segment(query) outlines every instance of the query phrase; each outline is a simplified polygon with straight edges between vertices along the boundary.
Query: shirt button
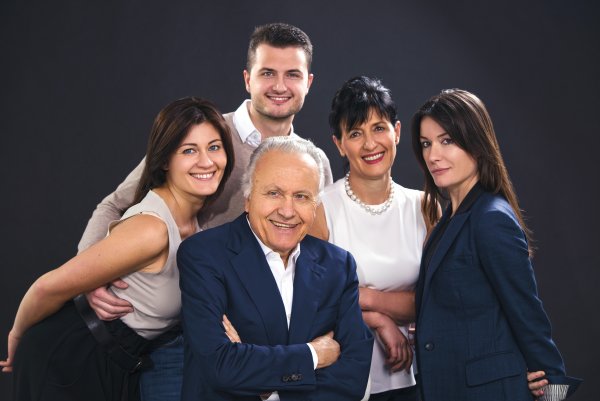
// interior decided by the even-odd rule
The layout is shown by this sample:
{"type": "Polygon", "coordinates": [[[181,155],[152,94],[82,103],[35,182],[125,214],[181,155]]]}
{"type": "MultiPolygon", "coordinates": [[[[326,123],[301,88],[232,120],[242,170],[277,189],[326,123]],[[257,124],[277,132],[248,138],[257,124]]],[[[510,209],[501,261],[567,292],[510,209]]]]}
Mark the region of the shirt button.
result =
{"type": "Polygon", "coordinates": [[[430,342],[426,343],[424,348],[428,351],[432,351],[434,348],[434,343],[430,342]]]}

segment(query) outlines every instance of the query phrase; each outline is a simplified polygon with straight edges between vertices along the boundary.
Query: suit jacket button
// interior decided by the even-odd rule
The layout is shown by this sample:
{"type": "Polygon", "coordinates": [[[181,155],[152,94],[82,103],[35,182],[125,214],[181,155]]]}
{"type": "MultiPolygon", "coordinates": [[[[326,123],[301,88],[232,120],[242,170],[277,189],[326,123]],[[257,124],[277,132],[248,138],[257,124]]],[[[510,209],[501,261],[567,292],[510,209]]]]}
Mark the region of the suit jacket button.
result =
{"type": "Polygon", "coordinates": [[[290,376],[286,376],[288,375],[284,376],[283,375],[282,380],[284,382],[289,382],[290,380],[290,376]]]}
{"type": "Polygon", "coordinates": [[[430,342],[429,342],[425,344],[424,348],[428,351],[432,351],[434,348],[434,343],[430,342]]]}

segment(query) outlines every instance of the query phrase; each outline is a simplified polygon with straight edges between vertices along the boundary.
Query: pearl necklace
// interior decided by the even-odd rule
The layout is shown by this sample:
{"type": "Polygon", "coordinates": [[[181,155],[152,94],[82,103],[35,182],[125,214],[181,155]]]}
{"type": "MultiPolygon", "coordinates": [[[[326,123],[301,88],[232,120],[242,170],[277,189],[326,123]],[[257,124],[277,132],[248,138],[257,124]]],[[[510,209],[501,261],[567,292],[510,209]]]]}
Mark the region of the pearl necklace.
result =
{"type": "Polygon", "coordinates": [[[366,211],[372,215],[379,215],[386,211],[391,205],[393,200],[394,192],[393,180],[390,181],[390,191],[388,199],[382,205],[378,206],[372,206],[366,204],[356,196],[352,190],[350,185],[349,178],[350,173],[348,172],[345,177],[345,182],[344,184],[346,193],[351,200],[355,202],[366,211]]]}

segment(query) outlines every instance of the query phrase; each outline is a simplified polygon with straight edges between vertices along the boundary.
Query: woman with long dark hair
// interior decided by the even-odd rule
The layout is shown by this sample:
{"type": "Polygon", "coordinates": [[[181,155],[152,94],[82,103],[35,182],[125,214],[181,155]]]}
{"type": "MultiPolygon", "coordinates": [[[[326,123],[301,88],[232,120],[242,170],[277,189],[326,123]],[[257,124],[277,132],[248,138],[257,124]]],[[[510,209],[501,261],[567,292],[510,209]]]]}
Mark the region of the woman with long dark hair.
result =
{"type": "Polygon", "coordinates": [[[233,153],[229,130],[221,115],[210,102],[191,97],[170,103],[158,114],[153,125],[146,155],[146,166],[133,204],[120,220],[111,224],[107,237],[62,265],[37,279],[24,296],[8,338],[8,358],[0,363],[4,372],[12,371],[14,375],[14,399],[19,401],[36,400],[132,400],[139,395],[138,374],[149,364],[145,354],[149,343],[179,323],[181,300],[176,255],[177,248],[183,239],[198,231],[197,213],[221,192],[233,166],[233,153]],[[116,279],[121,277],[129,286],[125,289],[112,288],[113,292],[133,305],[134,311],[120,319],[105,322],[98,319],[82,294],[116,279]]]}
{"type": "Polygon", "coordinates": [[[538,296],[531,260],[531,238],[522,216],[515,192],[500,152],[491,120],[483,103],[474,94],[458,89],[444,91],[428,100],[415,114],[412,121],[412,140],[414,153],[425,174],[425,198],[423,211],[430,224],[436,224],[424,249],[416,295],[416,348],[423,401],[460,400],[484,400],[531,401],[532,394],[560,401],[574,392],[580,380],[566,376],[562,358],[551,337],[551,326],[538,296]],[[527,384],[527,371],[541,371],[545,373],[544,382],[527,384]],[[438,222],[438,207],[448,197],[449,203],[438,222]]]}

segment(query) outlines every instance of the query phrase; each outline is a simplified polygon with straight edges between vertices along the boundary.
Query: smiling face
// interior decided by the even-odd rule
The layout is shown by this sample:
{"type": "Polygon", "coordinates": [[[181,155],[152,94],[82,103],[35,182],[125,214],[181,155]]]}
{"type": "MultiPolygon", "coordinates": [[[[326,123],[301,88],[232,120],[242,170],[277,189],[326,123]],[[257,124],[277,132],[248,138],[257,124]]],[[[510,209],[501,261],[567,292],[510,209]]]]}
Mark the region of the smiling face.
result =
{"type": "Polygon", "coordinates": [[[342,127],[341,132],[341,139],[333,138],[341,156],[347,157],[350,167],[350,173],[353,178],[377,179],[389,174],[396,155],[396,149],[400,136],[400,121],[394,125],[387,119],[372,111],[369,115],[367,121],[360,125],[352,128],[342,127]]]}
{"type": "Polygon", "coordinates": [[[314,222],[319,186],[319,175],[317,163],[309,155],[272,150],[264,154],[257,162],[252,181],[252,186],[250,194],[246,200],[245,207],[252,230],[265,245],[280,255],[285,264],[290,253],[304,237],[314,222]]]}
{"type": "Polygon", "coordinates": [[[253,64],[250,71],[244,70],[244,78],[246,89],[251,97],[251,115],[256,114],[268,119],[280,120],[292,117],[302,108],[304,100],[312,82],[313,75],[308,72],[306,54],[301,47],[294,47],[276,48],[264,43],[257,47],[253,64]]]}
{"type": "Polygon", "coordinates": [[[453,206],[457,207],[469,191],[477,182],[479,178],[477,164],[476,160],[472,156],[457,145],[446,131],[434,120],[430,117],[424,117],[421,122],[420,127],[420,139],[423,156],[428,169],[437,187],[447,190],[451,198],[453,206]]]}
{"type": "Polygon", "coordinates": [[[215,193],[222,178],[227,161],[227,157],[219,133],[212,124],[205,122],[191,127],[180,145],[170,159],[166,167],[167,185],[175,192],[181,195],[204,199],[209,195],[215,193]]]}

